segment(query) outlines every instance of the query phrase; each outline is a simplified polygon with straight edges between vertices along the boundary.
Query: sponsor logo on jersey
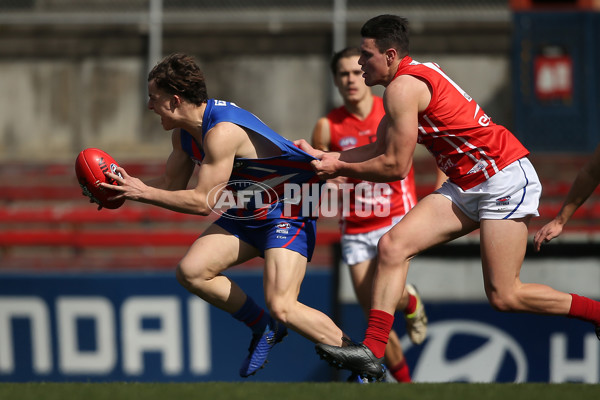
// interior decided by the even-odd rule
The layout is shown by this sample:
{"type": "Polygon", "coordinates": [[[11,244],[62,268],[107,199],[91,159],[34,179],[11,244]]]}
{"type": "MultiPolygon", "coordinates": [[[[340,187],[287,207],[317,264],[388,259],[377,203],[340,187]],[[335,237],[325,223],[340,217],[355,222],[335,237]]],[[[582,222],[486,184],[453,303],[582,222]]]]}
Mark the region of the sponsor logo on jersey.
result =
{"type": "Polygon", "coordinates": [[[442,172],[446,173],[447,171],[455,166],[455,164],[449,157],[442,154],[439,154],[436,159],[437,164],[442,171],[442,172]]]}
{"type": "Polygon", "coordinates": [[[484,170],[488,165],[487,161],[480,159],[467,173],[467,174],[471,174],[484,170]]]}

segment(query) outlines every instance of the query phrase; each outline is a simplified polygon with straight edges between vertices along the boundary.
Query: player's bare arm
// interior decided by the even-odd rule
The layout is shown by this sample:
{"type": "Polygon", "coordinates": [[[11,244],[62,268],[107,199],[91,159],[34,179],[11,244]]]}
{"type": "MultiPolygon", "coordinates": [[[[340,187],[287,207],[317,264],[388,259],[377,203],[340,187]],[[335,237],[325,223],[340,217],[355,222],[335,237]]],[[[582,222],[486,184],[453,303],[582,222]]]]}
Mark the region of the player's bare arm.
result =
{"type": "Polygon", "coordinates": [[[536,251],[540,250],[542,244],[546,243],[559,236],[562,232],[564,226],[575,212],[589,197],[600,183],[600,144],[596,149],[590,160],[579,172],[569,191],[560,211],[554,219],[542,227],[534,236],[534,246],[536,251]]]}
{"type": "MultiPolygon", "coordinates": [[[[324,117],[317,121],[317,123],[313,131],[312,138],[312,146],[317,149],[324,151],[328,151],[331,143],[330,126],[329,120],[324,117]]],[[[338,185],[346,182],[348,178],[339,176],[328,180],[328,183],[338,185]]]]}
{"type": "Polygon", "coordinates": [[[195,164],[193,162],[181,146],[181,138],[179,129],[175,129],[172,134],[171,138],[172,142],[172,151],[167,160],[163,175],[143,181],[146,185],[165,190],[182,190],[187,188],[191,177],[194,171],[195,164]]]}
{"type": "Polygon", "coordinates": [[[323,117],[318,120],[313,130],[312,137],[312,148],[323,151],[328,151],[330,144],[330,129],[328,119],[323,117]]]}
{"type": "Polygon", "coordinates": [[[374,143],[342,152],[337,160],[323,158],[317,167],[322,172],[358,178],[375,182],[387,182],[405,178],[410,170],[417,141],[418,113],[427,107],[430,98],[429,87],[422,81],[410,76],[400,76],[389,85],[384,94],[384,106],[386,110],[386,115],[382,120],[378,128],[377,139],[374,143]]]}
{"type": "MultiPolygon", "coordinates": [[[[321,118],[317,123],[313,131],[312,138],[312,146],[302,139],[295,141],[295,144],[304,151],[312,155],[322,161],[314,161],[311,163],[317,174],[322,179],[331,179],[339,177],[335,168],[335,162],[340,156],[341,152],[328,152],[331,143],[329,121],[325,118],[321,118]]],[[[344,152],[347,158],[354,159],[360,161],[370,158],[374,153],[374,145],[371,144],[361,147],[359,152],[351,153],[355,149],[350,149],[344,152]]],[[[343,183],[343,179],[338,181],[343,183]]]]}
{"type": "Polygon", "coordinates": [[[122,178],[117,177],[120,185],[117,189],[125,198],[162,207],[179,212],[202,215],[209,215],[218,196],[212,196],[212,203],[208,195],[211,190],[228,181],[231,174],[234,158],[238,155],[244,157],[257,156],[251,150],[252,146],[245,131],[238,126],[230,123],[221,123],[212,128],[205,136],[203,144],[204,158],[199,173],[197,186],[193,189],[170,191],[150,187],[137,178],[125,174],[122,178]]]}

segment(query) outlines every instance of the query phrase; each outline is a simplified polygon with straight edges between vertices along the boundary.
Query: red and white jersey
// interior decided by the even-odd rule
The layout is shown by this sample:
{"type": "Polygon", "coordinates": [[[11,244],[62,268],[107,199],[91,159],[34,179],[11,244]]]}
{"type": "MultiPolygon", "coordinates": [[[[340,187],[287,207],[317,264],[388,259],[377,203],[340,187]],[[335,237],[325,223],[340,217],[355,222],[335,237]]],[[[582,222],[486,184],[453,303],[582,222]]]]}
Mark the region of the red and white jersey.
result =
{"type": "MultiPolygon", "coordinates": [[[[386,183],[386,190],[378,190],[382,184],[363,181],[358,179],[348,178],[347,182],[351,184],[353,188],[362,183],[361,189],[370,184],[371,190],[350,190],[349,194],[348,215],[344,217],[342,209],[342,234],[352,234],[363,233],[390,226],[393,218],[404,216],[416,203],[417,199],[414,178],[414,172],[412,168],[409,175],[403,180],[386,183]],[[384,216],[378,216],[372,212],[365,216],[357,215],[357,207],[361,210],[372,209],[382,204],[389,204],[389,212],[384,216]]],[[[348,112],[344,106],[332,110],[327,116],[330,129],[330,151],[341,151],[371,143],[375,141],[378,126],[385,113],[382,98],[375,96],[372,109],[366,120],[360,120],[354,115],[348,112]]]]}
{"type": "Polygon", "coordinates": [[[483,182],[511,163],[530,153],[509,130],[492,122],[477,103],[442,71],[436,63],[420,63],[407,56],[401,62],[394,78],[402,75],[410,75],[418,77],[428,82],[432,92],[432,97],[429,105],[424,112],[419,114],[419,131],[418,142],[424,145],[433,155],[439,168],[456,184],[464,190],[471,188],[483,182]]]}

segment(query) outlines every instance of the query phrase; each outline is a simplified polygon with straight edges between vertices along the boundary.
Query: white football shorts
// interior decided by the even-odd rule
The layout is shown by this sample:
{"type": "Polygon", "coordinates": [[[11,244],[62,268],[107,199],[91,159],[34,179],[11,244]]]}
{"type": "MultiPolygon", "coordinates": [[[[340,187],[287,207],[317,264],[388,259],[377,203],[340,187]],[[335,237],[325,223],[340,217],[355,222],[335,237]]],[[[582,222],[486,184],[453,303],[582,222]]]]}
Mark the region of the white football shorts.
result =
{"type": "Polygon", "coordinates": [[[380,238],[402,219],[402,215],[398,217],[393,217],[391,225],[368,232],[355,234],[343,234],[341,240],[342,258],[345,263],[350,266],[357,264],[361,262],[375,258],[377,251],[377,245],[380,238]]]}
{"type": "Polygon", "coordinates": [[[539,201],[542,191],[542,187],[534,167],[527,158],[521,158],[507,166],[486,181],[468,190],[463,190],[457,185],[447,181],[436,191],[452,201],[458,207],[470,218],[475,221],[483,219],[515,219],[524,217],[528,215],[539,216],[538,209],[539,201]]]}

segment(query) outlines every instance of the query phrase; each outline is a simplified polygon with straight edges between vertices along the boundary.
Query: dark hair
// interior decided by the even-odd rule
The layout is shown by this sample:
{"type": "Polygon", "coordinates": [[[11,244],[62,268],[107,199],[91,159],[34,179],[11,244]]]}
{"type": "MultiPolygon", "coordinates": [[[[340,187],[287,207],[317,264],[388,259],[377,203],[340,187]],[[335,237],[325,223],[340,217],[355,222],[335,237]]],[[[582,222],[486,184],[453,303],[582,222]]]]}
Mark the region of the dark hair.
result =
{"type": "Polygon", "coordinates": [[[330,66],[333,76],[335,77],[337,73],[338,69],[338,63],[340,59],[349,57],[354,56],[360,56],[361,53],[359,48],[355,47],[348,47],[333,54],[330,64],[330,66]]]}
{"type": "Polygon", "coordinates": [[[175,53],[166,57],[157,64],[150,72],[148,76],[148,82],[154,80],[158,89],[173,95],[180,95],[188,101],[196,105],[200,105],[208,100],[207,90],[203,73],[195,61],[191,56],[181,53],[175,53]]]}
{"type": "Polygon", "coordinates": [[[387,14],[375,17],[367,21],[361,28],[361,36],[364,38],[370,38],[375,39],[375,44],[381,53],[390,48],[395,48],[401,57],[408,55],[409,51],[409,36],[408,19],[401,17],[387,14]]]}

